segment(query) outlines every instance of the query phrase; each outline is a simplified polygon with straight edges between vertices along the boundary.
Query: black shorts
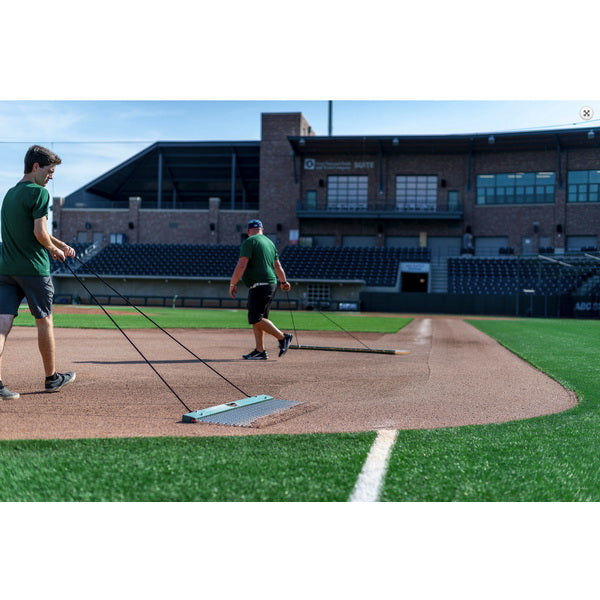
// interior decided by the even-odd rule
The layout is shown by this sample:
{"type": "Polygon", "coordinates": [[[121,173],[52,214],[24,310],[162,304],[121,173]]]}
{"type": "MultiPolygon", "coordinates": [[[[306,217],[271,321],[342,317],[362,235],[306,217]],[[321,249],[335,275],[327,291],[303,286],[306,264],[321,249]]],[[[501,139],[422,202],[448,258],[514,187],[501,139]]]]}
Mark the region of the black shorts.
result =
{"type": "Polygon", "coordinates": [[[248,315],[248,321],[250,325],[257,323],[264,318],[268,317],[270,308],[276,289],[276,285],[266,284],[249,289],[247,301],[248,315]]]}
{"type": "Polygon", "coordinates": [[[47,318],[51,313],[54,294],[54,288],[52,280],[50,276],[24,276],[0,275],[0,314],[17,316],[20,304],[26,297],[31,313],[35,319],[47,318]]]}

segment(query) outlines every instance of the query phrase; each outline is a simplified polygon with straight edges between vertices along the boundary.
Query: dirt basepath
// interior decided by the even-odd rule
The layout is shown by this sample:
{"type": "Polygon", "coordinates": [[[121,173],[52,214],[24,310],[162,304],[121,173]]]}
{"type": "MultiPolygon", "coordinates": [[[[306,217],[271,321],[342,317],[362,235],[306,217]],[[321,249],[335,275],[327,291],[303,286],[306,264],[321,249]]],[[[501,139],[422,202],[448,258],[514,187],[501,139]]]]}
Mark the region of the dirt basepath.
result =
{"type": "MultiPolygon", "coordinates": [[[[249,427],[181,423],[181,417],[187,411],[117,330],[56,329],[58,370],[76,370],[78,380],[57,394],[43,393],[41,362],[34,328],[14,327],[6,346],[2,376],[7,387],[21,393],[19,400],[0,400],[0,439],[31,439],[156,436],[194,436],[363,431],[384,428],[433,428],[501,422],[560,412],[576,404],[574,395],[462,320],[454,318],[420,317],[395,335],[360,334],[360,338],[371,347],[410,350],[410,354],[397,356],[378,354],[293,350],[279,360],[273,339],[269,339],[270,360],[247,362],[240,357],[252,347],[251,331],[171,330],[173,335],[249,395],[264,394],[301,403],[283,413],[262,418],[249,427]]],[[[192,411],[240,399],[242,394],[158,330],[138,330],[127,332],[192,411]]],[[[300,344],[354,347],[358,344],[344,333],[299,332],[300,344]]]]}

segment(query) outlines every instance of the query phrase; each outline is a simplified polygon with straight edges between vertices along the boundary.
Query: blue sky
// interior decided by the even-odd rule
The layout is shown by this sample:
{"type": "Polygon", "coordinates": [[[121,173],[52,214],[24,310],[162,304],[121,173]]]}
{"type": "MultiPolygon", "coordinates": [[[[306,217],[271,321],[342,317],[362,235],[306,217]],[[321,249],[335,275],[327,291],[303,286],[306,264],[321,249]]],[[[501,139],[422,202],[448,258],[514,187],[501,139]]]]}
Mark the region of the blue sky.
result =
{"type": "MultiPolygon", "coordinates": [[[[205,141],[260,140],[261,112],[302,112],[318,135],[328,135],[328,100],[310,101],[179,101],[175,100],[71,101],[13,101],[0,101],[0,192],[2,196],[21,177],[23,156],[28,146],[38,142],[53,149],[63,160],[48,188],[53,196],[66,196],[156,141],[190,140],[205,141]]],[[[598,124],[598,119],[583,121],[579,115],[581,106],[590,106],[600,117],[600,103],[584,99],[579,101],[389,101],[353,101],[333,100],[333,135],[386,135],[484,133],[520,129],[535,129],[551,127],[591,127],[598,124]]]]}

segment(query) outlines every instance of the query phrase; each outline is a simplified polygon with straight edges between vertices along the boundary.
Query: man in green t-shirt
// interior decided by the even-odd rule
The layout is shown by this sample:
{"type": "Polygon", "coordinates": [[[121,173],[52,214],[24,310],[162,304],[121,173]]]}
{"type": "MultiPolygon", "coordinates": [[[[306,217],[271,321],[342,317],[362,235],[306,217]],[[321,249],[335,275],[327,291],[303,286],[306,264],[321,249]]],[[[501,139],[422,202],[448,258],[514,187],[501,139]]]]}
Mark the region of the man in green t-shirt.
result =
{"type": "MultiPolygon", "coordinates": [[[[35,145],[29,148],[25,156],[24,177],[6,193],[0,215],[1,223],[2,249],[0,257],[0,369],[5,343],[22,300],[26,298],[37,327],[39,349],[45,373],[45,391],[54,393],[75,379],[75,372],[57,373],[55,367],[55,345],[52,314],[54,289],[50,273],[49,252],[54,260],[64,261],[66,257],[75,257],[75,250],[48,233],[47,224],[50,196],[45,186],[53,177],[55,169],[62,161],[55,153],[41,146],[35,145]]],[[[11,399],[19,398],[19,394],[11,391],[2,384],[0,371],[0,398],[11,399]]]]}
{"type": "Polygon", "coordinates": [[[248,312],[248,322],[252,325],[256,346],[254,350],[242,357],[246,360],[266,360],[268,356],[264,343],[264,334],[268,333],[279,341],[279,357],[287,352],[292,339],[292,334],[282,333],[268,317],[271,304],[276,288],[278,279],[282,290],[288,292],[291,288],[279,259],[276,247],[270,239],[264,235],[262,221],[255,219],[248,223],[248,238],[241,244],[240,257],[232,275],[229,291],[230,297],[235,298],[237,293],[237,285],[240,280],[249,288],[247,304],[248,312]]]}

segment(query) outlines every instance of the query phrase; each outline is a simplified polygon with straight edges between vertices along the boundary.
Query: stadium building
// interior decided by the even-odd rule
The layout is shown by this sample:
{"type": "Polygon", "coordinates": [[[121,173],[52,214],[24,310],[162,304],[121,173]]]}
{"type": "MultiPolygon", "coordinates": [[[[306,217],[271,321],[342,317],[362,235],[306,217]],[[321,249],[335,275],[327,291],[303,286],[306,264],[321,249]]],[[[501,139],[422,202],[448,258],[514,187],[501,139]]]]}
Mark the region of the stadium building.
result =
{"type": "MultiPolygon", "coordinates": [[[[597,249],[600,220],[600,130],[572,129],[438,136],[317,136],[301,113],[263,113],[260,141],[218,142],[158,142],[64,198],[54,199],[53,224],[56,237],[74,242],[97,272],[114,279],[129,297],[179,305],[228,306],[227,286],[249,218],[259,217],[277,246],[300,306],[373,310],[595,316],[595,293],[600,290],[597,249]]],[[[56,266],[57,289],[66,298],[82,295],[70,273],[56,266]]]]}

